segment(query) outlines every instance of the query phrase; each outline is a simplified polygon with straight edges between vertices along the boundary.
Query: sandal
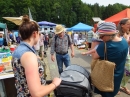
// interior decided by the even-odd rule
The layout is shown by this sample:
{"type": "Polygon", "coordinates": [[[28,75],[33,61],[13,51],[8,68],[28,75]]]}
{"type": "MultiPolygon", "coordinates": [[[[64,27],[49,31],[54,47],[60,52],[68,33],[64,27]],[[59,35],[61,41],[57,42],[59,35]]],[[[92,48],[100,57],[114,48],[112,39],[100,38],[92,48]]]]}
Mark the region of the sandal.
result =
{"type": "Polygon", "coordinates": [[[129,95],[130,95],[130,90],[129,90],[125,87],[121,87],[120,90],[124,92],[129,95]]]}

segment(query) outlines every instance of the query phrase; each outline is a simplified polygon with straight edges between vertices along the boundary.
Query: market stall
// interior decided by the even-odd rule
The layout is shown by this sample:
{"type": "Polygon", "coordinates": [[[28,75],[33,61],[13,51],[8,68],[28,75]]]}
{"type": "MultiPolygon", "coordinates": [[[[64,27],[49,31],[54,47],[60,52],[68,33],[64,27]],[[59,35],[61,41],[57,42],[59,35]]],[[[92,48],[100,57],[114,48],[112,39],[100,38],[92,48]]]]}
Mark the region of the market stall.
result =
{"type": "MultiPolygon", "coordinates": [[[[70,28],[67,29],[67,31],[71,31],[79,33],[83,32],[87,32],[91,30],[93,27],[89,25],[79,22],[79,23],[70,28]]],[[[75,45],[77,45],[78,48],[87,48],[86,45],[86,38],[82,38],[78,40],[77,41],[75,45]]]]}
{"type": "Polygon", "coordinates": [[[3,28],[3,31],[0,31],[0,97],[16,97],[16,93],[14,81],[14,76],[11,63],[12,57],[12,50],[11,52],[12,48],[10,51],[10,47],[6,46],[2,43],[4,43],[3,41],[5,37],[6,39],[6,33],[8,33],[4,31],[6,31],[6,24],[4,24],[0,23],[0,28],[3,28]]]}
{"type": "Polygon", "coordinates": [[[82,39],[78,40],[76,45],[77,45],[78,48],[85,48],[87,46],[83,43],[85,43],[86,39],[82,39]]]}

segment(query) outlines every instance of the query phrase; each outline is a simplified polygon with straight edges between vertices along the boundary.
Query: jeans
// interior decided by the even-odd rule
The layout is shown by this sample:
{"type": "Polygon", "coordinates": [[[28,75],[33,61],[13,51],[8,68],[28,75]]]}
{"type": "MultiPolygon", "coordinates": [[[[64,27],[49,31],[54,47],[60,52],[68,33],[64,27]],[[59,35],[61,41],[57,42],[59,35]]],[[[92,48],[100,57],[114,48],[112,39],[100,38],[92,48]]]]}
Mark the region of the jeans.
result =
{"type": "Polygon", "coordinates": [[[63,71],[63,62],[66,68],[67,67],[70,65],[70,57],[68,53],[64,55],[58,54],[56,54],[56,58],[59,72],[60,75],[63,71]]]}
{"type": "Polygon", "coordinates": [[[46,41],[44,41],[44,50],[46,51],[48,48],[48,42],[46,41]]]}

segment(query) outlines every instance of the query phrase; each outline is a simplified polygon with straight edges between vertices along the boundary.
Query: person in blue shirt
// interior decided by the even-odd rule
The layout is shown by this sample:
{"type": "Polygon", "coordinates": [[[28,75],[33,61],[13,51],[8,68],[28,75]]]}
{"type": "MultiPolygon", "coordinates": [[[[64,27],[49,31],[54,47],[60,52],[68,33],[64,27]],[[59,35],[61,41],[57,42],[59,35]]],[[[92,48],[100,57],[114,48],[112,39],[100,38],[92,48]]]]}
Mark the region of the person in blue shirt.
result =
{"type": "Polygon", "coordinates": [[[7,46],[7,43],[5,38],[4,37],[4,32],[2,31],[0,31],[0,47],[5,46],[7,46]]]}
{"type": "Polygon", "coordinates": [[[0,35],[0,46],[2,46],[4,42],[3,36],[2,38],[0,35]]]}
{"type": "Polygon", "coordinates": [[[13,32],[9,31],[8,30],[9,39],[10,39],[12,44],[15,43],[15,37],[13,32]]]}
{"type": "Polygon", "coordinates": [[[20,39],[18,30],[16,31],[14,31],[14,35],[16,39],[16,42],[19,43],[20,43],[20,39]]]}
{"type": "Polygon", "coordinates": [[[123,38],[118,37],[117,34],[118,31],[116,29],[116,25],[114,23],[110,22],[105,22],[101,24],[100,24],[98,28],[98,29],[97,33],[98,31],[99,37],[104,41],[100,43],[97,48],[93,54],[92,52],[92,58],[95,59],[99,59],[104,60],[104,50],[105,44],[106,42],[107,56],[107,60],[115,63],[116,64],[116,68],[114,72],[114,91],[112,92],[105,92],[98,90],[95,86],[95,92],[101,95],[103,96],[101,97],[113,97],[117,94],[120,87],[121,82],[124,72],[124,68],[126,60],[126,58],[128,51],[128,45],[127,41],[123,38]]]}

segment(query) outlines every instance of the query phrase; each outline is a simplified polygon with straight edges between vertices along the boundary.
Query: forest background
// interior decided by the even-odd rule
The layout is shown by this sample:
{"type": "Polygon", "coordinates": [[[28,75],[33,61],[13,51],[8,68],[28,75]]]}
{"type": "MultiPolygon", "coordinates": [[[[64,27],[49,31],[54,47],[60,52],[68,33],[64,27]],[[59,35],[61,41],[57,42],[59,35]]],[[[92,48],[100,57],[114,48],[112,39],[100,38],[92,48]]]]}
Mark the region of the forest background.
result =
{"type": "Polygon", "coordinates": [[[7,23],[8,27],[10,30],[19,28],[16,25],[2,18],[3,17],[18,17],[28,13],[28,8],[30,8],[33,19],[34,20],[38,22],[43,21],[47,21],[65,25],[66,27],[70,27],[80,22],[93,26],[92,16],[93,17],[99,17],[103,20],[123,10],[127,8],[130,8],[130,6],[127,6],[122,4],[116,3],[111,5],[110,3],[108,6],[101,6],[97,3],[96,3],[93,5],[84,3],[80,0],[0,0],[0,22],[5,23],[7,23]]]}

